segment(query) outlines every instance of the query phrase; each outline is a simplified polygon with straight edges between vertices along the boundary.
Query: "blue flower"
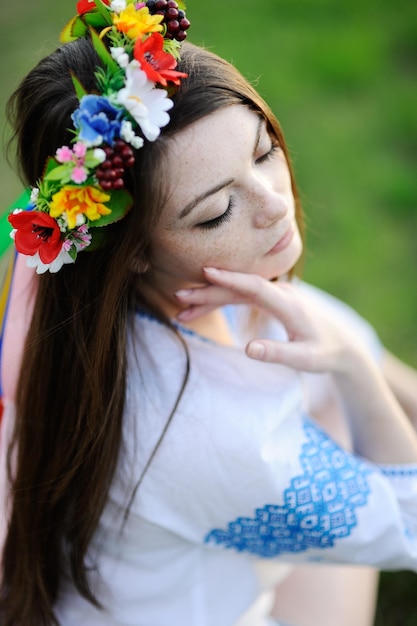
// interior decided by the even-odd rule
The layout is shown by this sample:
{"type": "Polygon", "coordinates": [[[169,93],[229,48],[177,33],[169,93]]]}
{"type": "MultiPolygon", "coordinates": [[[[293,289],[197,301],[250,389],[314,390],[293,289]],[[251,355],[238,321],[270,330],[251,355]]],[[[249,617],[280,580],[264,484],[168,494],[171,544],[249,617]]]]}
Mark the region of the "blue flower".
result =
{"type": "Polygon", "coordinates": [[[123,111],[119,108],[114,107],[106,97],[93,95],[84,95],[81,100],[79,108],[72,113],[72,118],[75,128],[79,131],[78,138],[89,146],[97,146],[105,143],[111,146],[115,138],[119,137],[120,133],[123,111]]]}

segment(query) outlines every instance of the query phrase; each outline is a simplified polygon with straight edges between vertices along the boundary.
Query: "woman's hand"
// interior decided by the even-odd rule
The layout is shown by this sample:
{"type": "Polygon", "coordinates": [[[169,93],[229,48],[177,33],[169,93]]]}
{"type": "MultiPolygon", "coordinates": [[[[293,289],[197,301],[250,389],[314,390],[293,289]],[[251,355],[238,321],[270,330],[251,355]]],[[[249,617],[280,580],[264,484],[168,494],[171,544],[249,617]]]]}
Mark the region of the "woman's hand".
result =
{"type": "Polygon", "coordinates": [[[258,276],[222,270],[207,268],[205,274],[210,286],[177,292],[177,296],[180,302],[189,306],[178,318],[182,321],[188,321],[227,303],[246,303],[265,311],[283,324],[288,334],[288,341],[284,342],[265,339],[256,339],[249,342],[246,348],[247,356],[264,361],[276,362],[298,370],[331,373],[344,409],[350,424],[355,451],[377,463],[417,463],[417,438],[401,407],[396,400],[377,365],[345,327],[337,323],[323,311],[304,297],[295,287],[288,283],[272,283],[258,276]]]}
{"type": "Polygon", "coordinates": [[[181,321],[189,321],[227,303],[246,303],[265,311],[282,323],[287,331],[289,342],[282,342],[265,339],[255,339],[247,345],[246,352],[251,358],[272,362],[278,362],[299,370],[317,372],[331,372],[342,371],[349,366],[349,355],[353,349],[361,350],[353,337],[347,334],[346,330],[333,322],[329,316],[309,301],[291,283],[273,283],[256,275],[206,268],[205,273],[207,279],[211,284],[205,287],[177,292],[177,296],[180,301],[189,305],[177,318],[181,321]]]}

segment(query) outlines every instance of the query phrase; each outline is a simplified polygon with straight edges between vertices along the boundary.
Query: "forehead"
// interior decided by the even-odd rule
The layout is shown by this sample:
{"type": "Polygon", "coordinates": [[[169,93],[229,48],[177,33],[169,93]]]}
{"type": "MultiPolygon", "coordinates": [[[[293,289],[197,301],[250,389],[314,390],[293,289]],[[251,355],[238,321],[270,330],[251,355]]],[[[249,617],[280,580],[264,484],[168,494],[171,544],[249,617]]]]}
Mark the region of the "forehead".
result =
{"type": "Polygon", "coordinates": [[[237,175],[241,163],[252,155],[255,145],[256,137],[260,119],[259,115],[244,105],[232,105],[208,115],[176,134],[169,142],[166,155],[167,160],[165,166],[168,176],[169,205],[176,207],[184,206],[193,196],[226,178],[233,178],[237,175]]]}

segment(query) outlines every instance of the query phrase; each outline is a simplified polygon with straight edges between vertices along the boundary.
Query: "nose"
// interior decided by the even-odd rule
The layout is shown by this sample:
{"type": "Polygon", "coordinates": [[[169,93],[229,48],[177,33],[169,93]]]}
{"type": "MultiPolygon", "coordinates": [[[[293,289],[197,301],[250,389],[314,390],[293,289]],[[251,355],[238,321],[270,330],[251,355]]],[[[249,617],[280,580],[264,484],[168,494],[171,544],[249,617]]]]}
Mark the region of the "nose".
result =
{"type": "Polygon", "coordinates": [[[287,214],[289,210],[288,200],[285,195],[275,190],[270,182],[267,178],[263,178],[257,177],[257,181],[252,190],[252,205],[254,208],[254,224],[256,228],[267,228],[274,223],[284,218],[287,214]]]}

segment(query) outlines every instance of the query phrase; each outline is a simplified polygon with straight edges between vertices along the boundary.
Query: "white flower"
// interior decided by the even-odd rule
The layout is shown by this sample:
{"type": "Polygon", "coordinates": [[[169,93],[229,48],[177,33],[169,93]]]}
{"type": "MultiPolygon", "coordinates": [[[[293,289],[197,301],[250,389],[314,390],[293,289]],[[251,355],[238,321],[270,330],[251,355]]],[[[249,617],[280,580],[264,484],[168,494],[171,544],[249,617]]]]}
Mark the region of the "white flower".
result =
{"type": "Polygon", "coordinates": [[[68,230],[68,221],[66,212],[65,211],[57,218],[57,222],[61,232],[65,234],[68,230]]]}
{"type": "Polygon", "coordinates": [[[138,67],[138,63],[132,62],[126,69],[126,79],[125,88],[121,89],[118,94],[118,102],[126,108],[138,124],[146,138],[150,141],[155,141],[158,137],[160,133],[160,129],[168,124],[170,118],[167,111],[173,107],[173,102],[167,96],[167,91],[164,89],[156,88],[153,82],[148,79],[146,73],[138,67]]]}
{"type": "Polygon", "coordinates": [[[82,213],[78,213],[76,216],[76,226],[80,226],[84,224],[86,220],[86,218],[84,214],[82,213]]]}
{"type": "Polygon", "coordinates": [[[33,187],[30,196],[30,202],[34,204],[35,204],[38,198],[39,194],[39,188],[35,187],[33,187]]]}
{"type": "Polygon", "coordinates": [[[131,144],[134,148],[139,149],[143,146],[144,142],[143,138],[139,137],[134,133],[132,125],[130,121],[123,120],[121,127],[120,135],[127,143],[131,144]]]}
{"type": "Polygon", "coordinates": [[[128,67],[129,61],[129,55],[124,51],[126,50],[122,47],[110,47],[110,52],[114,60],[118,63],[120,67],[124,69],[128,67]]]}
{"type": "Polygon", "coordinates": [[[67,251],[62,248],[61,251],[55,259],[49,264],[44,264],[41,260],[38,252],[31,256],[26,256],[26,263],[27,267],[31,268],[35,268],[37,274],[43,274],[47,271],[54,273],[58,272],[64,264],[74,263],[74,259],[69,255],[67,251]]]}
{"type": "Polygon", "coordinates": [[[112,0],[111,4],[110,2],[110,7],[114,12],[119,13],[124,10],[126,9],[126,0],[112,0]]]}
{"type": "Polygon", "coordinates": [[[104,162],[106,159],[106,154],[103,149],[99,148],[95,148],[93,152],[93,157],[100,163],[104,162]]]}

